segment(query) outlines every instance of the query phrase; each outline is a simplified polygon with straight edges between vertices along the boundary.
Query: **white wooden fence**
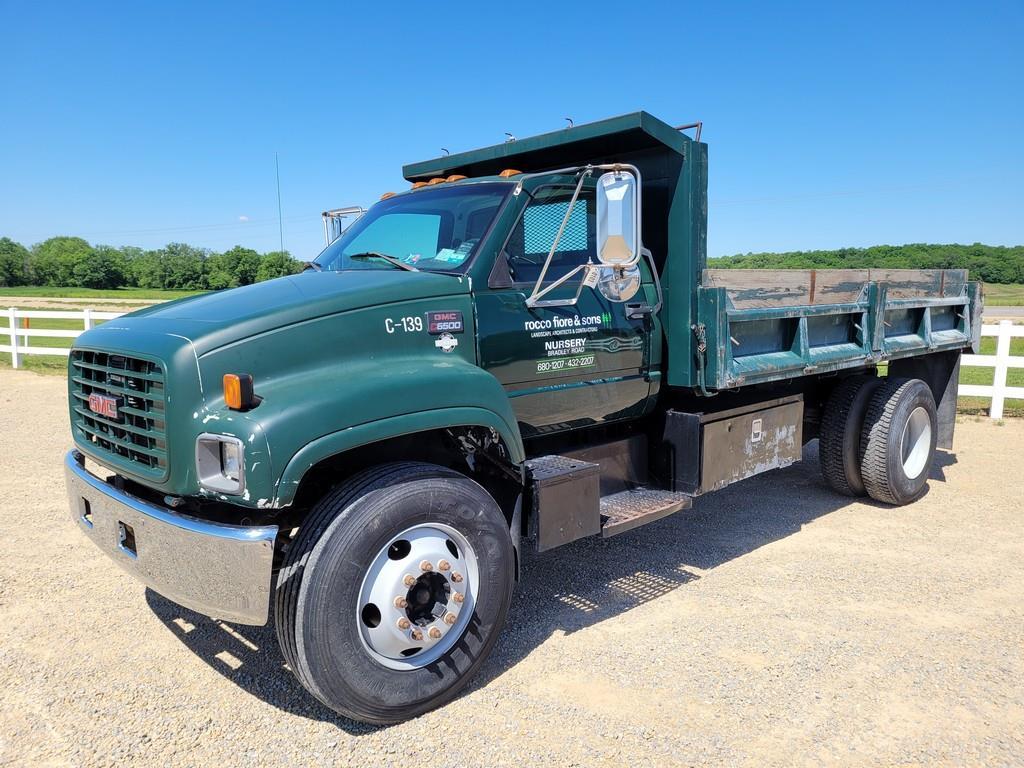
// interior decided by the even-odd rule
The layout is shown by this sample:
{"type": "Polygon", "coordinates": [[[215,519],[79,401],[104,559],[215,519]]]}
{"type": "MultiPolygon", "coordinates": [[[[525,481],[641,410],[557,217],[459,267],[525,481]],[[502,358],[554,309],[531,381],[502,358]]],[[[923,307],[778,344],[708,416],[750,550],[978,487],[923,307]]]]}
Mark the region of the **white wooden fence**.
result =
{"type": "MultiPolygon", "coordinates": [[[[94,320],[107,320],[119,317],[122,313],[96,311],[89,309],[78,311],[51,311],[19,310],[10,307],[6,312],[9,328],[0,328],[0,338],[6,333],[10,341],[10,345],[0,345],[0,352],[11,353],[13,368],[20,368],[20,355],[39,355],[68,356],[69,350],[65,348],[29,346],[31,337],[74,338],[93,327],[94,320]],[[74,319],[82,321],[82,330],[73,329],[63,330],[20,327],[23,318],[34,319],[74,319]]],[[[1024,387],[1011,387],[1006,385],[1008,368],[1024,368],[1024,356],[1010,356],[1011,338],[1024,338],[1024,325],[1013,325],[1011,321],[1005,320],[996,325],[988,324],[982,326],[982,336],[997,337],[997,347],[996,356],[963,354],[961,366],[994,367],[994,380],[992,385],[960,384],[959,391],[960,396],[979,396],[991,399],[990,418],[1001,419],[1006,398],[1024,399],[1024,387]]]]}
{"type": "Polygon", "coordinates": [[[997,325],[982,325],[981,336],[997,336],[997,347],[995,356],[963,354],[961,361],[962,366],[994,367],[994,380],[992,386],[963,384],[959,385],[959,395],[991,398],[990,419],[1001,419],[1003,415],[1004,402],[1006,398],[1015,398],[1024,399],[1024,387],[1011,387],[1006,385],[1008,368],[1024,368],[1024,356],[1014,356],[1010,354],[1011,338],[1024,338],[1024,325],[1014,325],[1010,320],[1003,320],[997,325]]]}
{"type": "Polygon", "coordinates": [[[69,356],[69,349],[58,347],[30,346],[31,337],[62,338],[74,338],[93,327],[94,321],[114,319],[124,313],[95,311],[90,309],[74,311],[43,311],[9,308],[5,313],[8,325],[7,329],[0,327],[0,339],[5,335],[9,338],[9,344],[0,346],[0,352],[11,353],[12,368],[19,368],[21,355],[32,355],[69,356]],[[24,319],[28,319],[30,325],[33,319],[66,319],[82,321],[82,330],[21,327],[24,319]]]}

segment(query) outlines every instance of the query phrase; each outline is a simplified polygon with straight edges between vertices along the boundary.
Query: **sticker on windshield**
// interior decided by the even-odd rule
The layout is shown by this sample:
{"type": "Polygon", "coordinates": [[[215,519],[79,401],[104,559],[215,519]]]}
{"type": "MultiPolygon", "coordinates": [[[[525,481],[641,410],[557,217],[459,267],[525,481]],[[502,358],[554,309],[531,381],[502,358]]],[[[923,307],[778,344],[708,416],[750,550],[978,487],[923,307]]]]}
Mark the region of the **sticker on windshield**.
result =
{"type": "Polygon", "coordinates": [[[465,257],[459,254],[456,250],[449,248],[443,248],[433,257],[435,261],[438,261],[448,263],[452,262],[461,263],[465,257]]]}

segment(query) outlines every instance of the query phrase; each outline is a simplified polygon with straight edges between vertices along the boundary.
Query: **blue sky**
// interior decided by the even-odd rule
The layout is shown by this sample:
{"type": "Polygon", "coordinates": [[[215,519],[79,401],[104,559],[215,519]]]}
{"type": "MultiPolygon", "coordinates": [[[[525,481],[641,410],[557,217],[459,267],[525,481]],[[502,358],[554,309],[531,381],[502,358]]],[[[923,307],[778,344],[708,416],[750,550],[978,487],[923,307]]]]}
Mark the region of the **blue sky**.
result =
{"type": "Polygon", "coordinates": [[[233,4],[212,3],[37,4],[0,0],[0,233],[29,244],[57,234],[78,234],[93,242],[154,247],[176,240],[220,250],[236,244],[276,250],[278,239],[274,154],[280,155],[285,247],[298,257],[311,258],[323,244],[319,213],[323,208],[375,201],[383,191],[403,189],[401,164],[500,142],[506,130],[521,137],[562,127],[566,115],[580,123],[643,108],[673,124],[702,119],[710,153],[709,254],[916,242],[1024,244],[1024,3],[600,3],[233,4]]]}

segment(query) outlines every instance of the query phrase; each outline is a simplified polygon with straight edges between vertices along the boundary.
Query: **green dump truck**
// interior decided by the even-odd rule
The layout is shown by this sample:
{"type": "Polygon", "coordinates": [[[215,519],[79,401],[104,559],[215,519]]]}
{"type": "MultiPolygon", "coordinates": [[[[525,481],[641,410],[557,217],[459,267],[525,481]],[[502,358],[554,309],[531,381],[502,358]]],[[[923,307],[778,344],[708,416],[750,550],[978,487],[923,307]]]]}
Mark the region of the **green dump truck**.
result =
{"type": "Polygon", "coordinates": [[[403,167],[410,189],[384,195],[296,276],[163,304],[107,323],[78,337],[69,360],[69,406],[74,445],[65,462],[71,512],[76,525],[116,562],[171,602],[224,621],[259,625],[273,617],[283,656],[302,684],[325,705],[356,720],[386,724],[418,715],[451,699],[483,663],[500,635],[525,551],[549,553],[582,537],[615,535],[690,507],[697,496],[801,459],[803,445],[817,437],[824,481],[841,493],[900,506],[922,496],[936,447],[952,447],[960,354],[979,342],[981,291],[961,270],[710,270],[706,268],[707,145],[642,112],[403,167]]]}

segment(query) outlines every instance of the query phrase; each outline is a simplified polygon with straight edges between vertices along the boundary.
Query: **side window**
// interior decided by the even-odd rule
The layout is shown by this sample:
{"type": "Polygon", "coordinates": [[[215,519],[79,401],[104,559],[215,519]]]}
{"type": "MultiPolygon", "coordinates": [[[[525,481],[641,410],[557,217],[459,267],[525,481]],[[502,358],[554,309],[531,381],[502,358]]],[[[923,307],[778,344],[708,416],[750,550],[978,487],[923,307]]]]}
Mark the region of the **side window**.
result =
{"type": "MultiPolygon", "coordinates": [[[[559,228],[569,208],[574,188],[541,188],[523,213],[505,248],[512,279],[516,282],[536,282],[559,228]]],[[[590,259],[596,260],[595,235],[595,215],[596,201],[593,189],[584,188],[576,199],[544,280],[556,280],[590,259]]]]}

